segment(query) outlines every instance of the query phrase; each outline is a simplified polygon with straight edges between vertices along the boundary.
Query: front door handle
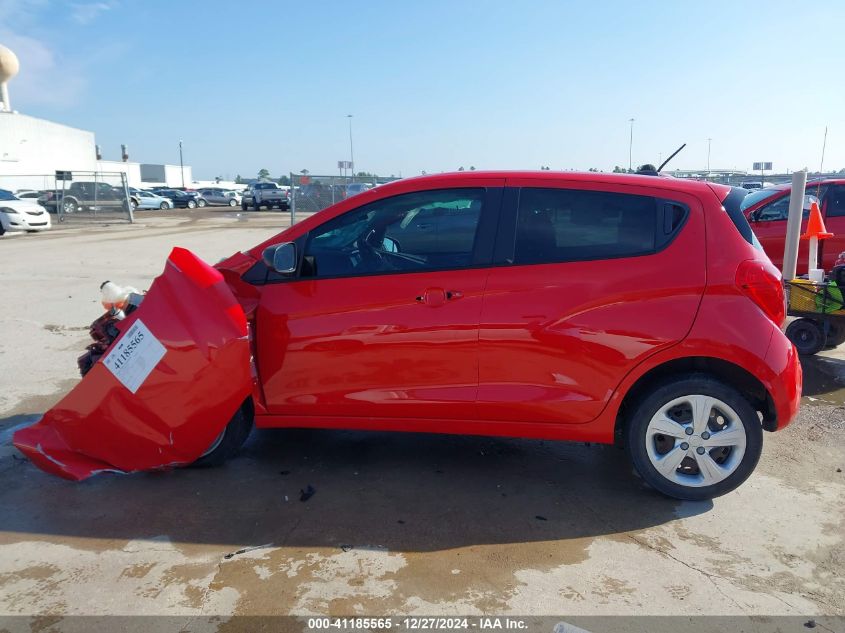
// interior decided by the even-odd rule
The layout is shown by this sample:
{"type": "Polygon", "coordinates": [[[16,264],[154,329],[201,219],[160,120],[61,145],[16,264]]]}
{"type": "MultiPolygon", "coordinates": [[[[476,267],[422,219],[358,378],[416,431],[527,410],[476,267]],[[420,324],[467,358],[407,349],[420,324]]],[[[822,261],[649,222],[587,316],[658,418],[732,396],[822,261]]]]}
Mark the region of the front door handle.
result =
{"type": "Polygon", "coordinates": [[[461,298],[465,295],[460,291],[453,290],[447,291],[441,288],[436,288],[428,288],[420,295],[415,298],[416,301],[431,307],[436,307],[442,305],[448,301],[453,301],[461,298]]]}

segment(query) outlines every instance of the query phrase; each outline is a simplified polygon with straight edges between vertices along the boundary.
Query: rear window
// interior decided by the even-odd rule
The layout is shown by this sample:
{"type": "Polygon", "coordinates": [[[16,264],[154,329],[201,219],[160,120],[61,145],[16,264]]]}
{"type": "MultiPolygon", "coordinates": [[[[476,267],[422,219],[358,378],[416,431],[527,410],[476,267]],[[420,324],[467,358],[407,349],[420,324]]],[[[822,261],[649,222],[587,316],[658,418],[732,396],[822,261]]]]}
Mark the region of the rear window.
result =
{"type": "MultiPolygon", "coordinates": [[[[743,210],[742,204],[743,200],[756,194],[748,195],[745,189],[737,187],[733,187],[728,194],[722,204],[727,213],[740,234],[746,241],[757,249],[763,251],[762,247],[748,222],[743,210]]],[[[779,193],[776,189],[773,193],[779,193]]]]}
{"type": "Polygon", "coordinates": [[[605,192],[558,189],[522,188],[520,195],[517,220],[514,264],[528,264],[636,256],[656,251],[656,228],[659,208],[656,199],[651,197],[605,192]]]}

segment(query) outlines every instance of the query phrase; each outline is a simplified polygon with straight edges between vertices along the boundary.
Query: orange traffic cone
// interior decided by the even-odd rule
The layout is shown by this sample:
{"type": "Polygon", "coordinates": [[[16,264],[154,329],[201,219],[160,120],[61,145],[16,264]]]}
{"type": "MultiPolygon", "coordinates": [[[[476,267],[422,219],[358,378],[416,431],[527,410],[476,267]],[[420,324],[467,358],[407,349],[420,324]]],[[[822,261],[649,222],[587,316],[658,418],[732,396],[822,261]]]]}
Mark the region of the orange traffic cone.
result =
{"type": "Polygon", "coordinates": [[[809,220],[806,233],[801,236],[801,239],[817,238],[821,240],[827,239],[835,235],[827,231],[817,202],[812,202],[810,212],[809,220]]]}
{"type": "Polygon", "coordinates": [[[817,202],[812,202],[809,219],[806,233],[800,238],[809,240],[808,276],[811,281],[820,283],[824,281],[824,270],[817,268],[818,264],[818,245],[819,241],[832,237],[832,233],[827,232],[817,202]]]}

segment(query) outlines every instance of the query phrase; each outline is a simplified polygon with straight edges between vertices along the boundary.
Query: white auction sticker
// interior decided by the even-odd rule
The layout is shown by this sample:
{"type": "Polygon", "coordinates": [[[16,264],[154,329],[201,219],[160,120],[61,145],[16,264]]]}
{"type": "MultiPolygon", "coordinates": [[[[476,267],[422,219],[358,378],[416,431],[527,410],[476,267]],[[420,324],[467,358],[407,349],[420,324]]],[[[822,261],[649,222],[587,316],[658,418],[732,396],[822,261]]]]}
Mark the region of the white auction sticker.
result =
{"type": "Polygon", "coordinates": [[[165,355],[166,349],[139,318],[120,339],[109,353],[104,357],[103,362],[121,383],[134,394],[143,383],[161,359],[165,355]]]}

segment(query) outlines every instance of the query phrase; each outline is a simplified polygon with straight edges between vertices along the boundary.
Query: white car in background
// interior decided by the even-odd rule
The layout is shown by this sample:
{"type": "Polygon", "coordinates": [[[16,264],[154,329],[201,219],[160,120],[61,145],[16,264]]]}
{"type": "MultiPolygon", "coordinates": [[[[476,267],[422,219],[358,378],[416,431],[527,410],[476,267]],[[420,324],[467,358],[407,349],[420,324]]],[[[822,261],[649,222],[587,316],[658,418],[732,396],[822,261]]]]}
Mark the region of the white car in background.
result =
{"type": "Polygon", "coordinates": [[[34,199],[20,199],[9,191],[0,189],[0,236],[9,231],[16,231],[37,232],[51,228],[51,221],[49,213],[34,199]]]}
{"type": "Polygon", "coordinates": [[[139,190],[131,194],[137,201],[136,209],[151,209],[168,210],[173,208],[173,202],[168,198],[147,191],[139,190]]]}

